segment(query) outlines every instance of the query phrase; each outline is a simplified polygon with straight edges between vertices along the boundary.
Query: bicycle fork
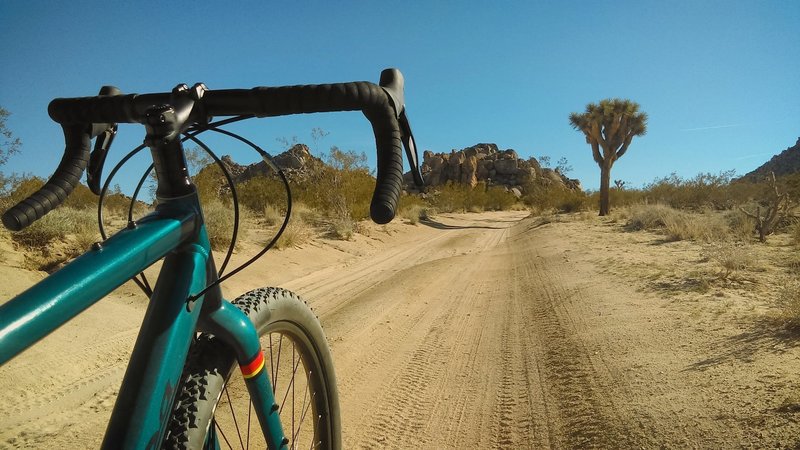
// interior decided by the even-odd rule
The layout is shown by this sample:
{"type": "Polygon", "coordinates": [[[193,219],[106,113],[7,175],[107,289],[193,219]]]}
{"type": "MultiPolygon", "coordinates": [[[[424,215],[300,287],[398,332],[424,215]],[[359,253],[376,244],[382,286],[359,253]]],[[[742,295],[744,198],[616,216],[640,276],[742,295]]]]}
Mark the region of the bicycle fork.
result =
{"type": "Polygon", "coordinates": [[[275,400],[258,334],[253,324],[243,312],[228,302],[222,300],[216,310],[203,314],[199,324],[203,331],[213,334],[231,347],[236,354],[237,360],[252,401],[254,405],[258,419],[265,436],[268,436],[268,446],[270,450],[285,449],[289,441],[284,435],[280,421],[279,408],[275,400]]]}

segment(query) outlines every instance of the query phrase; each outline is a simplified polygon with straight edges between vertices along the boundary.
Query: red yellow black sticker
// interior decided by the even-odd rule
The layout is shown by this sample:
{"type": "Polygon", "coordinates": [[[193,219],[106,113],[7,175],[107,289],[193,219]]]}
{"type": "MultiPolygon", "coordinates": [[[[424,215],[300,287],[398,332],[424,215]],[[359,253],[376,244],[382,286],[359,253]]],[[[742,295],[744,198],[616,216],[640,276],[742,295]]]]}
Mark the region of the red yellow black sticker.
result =
{"type": "Polygon", "coordinates": [[[263,352],[259,351],[253,361],[245,365],[239,365],[244,378],[249,379],[259,374],[262,369],[263,369],[265,360],[263,352]]]}

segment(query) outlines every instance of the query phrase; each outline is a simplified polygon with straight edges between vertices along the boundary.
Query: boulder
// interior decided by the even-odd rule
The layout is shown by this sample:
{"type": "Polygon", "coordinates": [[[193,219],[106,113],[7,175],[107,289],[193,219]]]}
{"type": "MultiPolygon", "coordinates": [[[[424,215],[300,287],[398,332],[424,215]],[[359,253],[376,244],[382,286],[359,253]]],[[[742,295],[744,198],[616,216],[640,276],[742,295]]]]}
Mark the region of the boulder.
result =
{"type": "Polygon", "coordinates": [[[515,173],[517,169],[517,159],[499,159],[494,162],[494,168],[498,174],[505,175],[511,175],[515,173]]]}
{"type": "Polygon", "coordinates": [[[478,161],[476,155],[472,155],[467,157],[462,165],[461,170],[461,176],[460,183],[469,185],[474,188],[478,182],[477,173],[478,161]]]}

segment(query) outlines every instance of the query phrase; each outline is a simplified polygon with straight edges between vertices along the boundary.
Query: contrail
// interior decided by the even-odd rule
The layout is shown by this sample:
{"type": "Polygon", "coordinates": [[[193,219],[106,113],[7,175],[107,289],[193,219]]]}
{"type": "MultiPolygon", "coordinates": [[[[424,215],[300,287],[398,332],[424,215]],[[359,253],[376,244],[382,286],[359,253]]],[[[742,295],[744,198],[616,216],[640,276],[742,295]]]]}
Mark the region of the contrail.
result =
{"type": "Polygon", "coordinates": [[[704,130],[719,129],[726,128],[739,127],[745,125],[743,124],[732,124],[728,125],[713,126],[705,127],[693,128],[685,129],[681,129],[678,131],[695,131],[704,130]]]}
{"type": "Polygon", "coordinates": [[[766,152],[762,152],[764,153],[759,153],[741,156],[741,157],[734,158],[732,159],[736,161],[748,159],[765,156],[772,155],[774,155],[774,153],[766,152]]]}

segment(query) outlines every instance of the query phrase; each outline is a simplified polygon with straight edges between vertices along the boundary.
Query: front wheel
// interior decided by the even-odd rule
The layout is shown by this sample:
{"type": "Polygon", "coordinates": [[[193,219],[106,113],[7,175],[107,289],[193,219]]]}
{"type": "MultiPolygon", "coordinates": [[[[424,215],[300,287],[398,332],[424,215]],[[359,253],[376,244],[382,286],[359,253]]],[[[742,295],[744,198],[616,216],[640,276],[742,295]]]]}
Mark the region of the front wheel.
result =
{"type": "MultiPolygon", "coordinates": [[[[341,449],[341,431],[337,389],[330,350],[319,321],[308,306],[295,294],[279,288],[263,288],[248,292],[232,302],[251,319],[260,335],[274,395],[279,406],[284,435],[289,439],[288,448],[341,449]]],[[[201,334],[190,351],[182,376],[182,385],[177,397],[165,440],[165,448],[195,449],[202,448],[267,448],[266,442],[251,404],[246,386],[237,369],[238,365],[230,348],[212,336],[201,334]]]]}

